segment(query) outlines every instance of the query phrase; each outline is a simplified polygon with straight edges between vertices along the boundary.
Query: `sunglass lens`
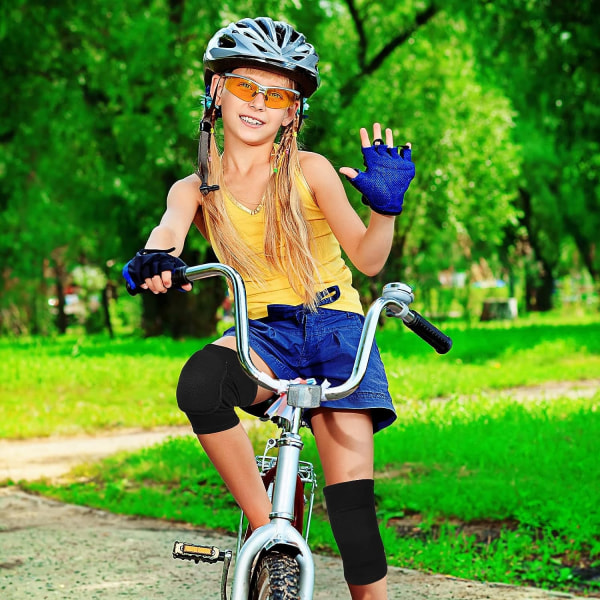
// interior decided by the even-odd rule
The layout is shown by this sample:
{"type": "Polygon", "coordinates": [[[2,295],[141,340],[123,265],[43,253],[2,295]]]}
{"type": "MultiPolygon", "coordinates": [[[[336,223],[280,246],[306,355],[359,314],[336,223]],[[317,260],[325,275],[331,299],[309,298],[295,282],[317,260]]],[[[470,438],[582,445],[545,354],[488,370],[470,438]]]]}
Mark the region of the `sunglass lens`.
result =
{"type": "Polygon", "coordinates": [[[251,100],[255,96],[258,91],[258,87],[254,84],[246,79],[235,77],[228,77],[225,81],[225,88],[232,93],[238,98],[247,102],[251,100]]]}
{"type": "Polygon", "coordinates": [[[267,107],[276,108],[286,108],[290,106],[293,102],[293,95],[289,92],[285,90],[276,88],[274,89],[268,89],[266,98],[265,103],[267,107]]]}
{"type": "MultiPolygon", "coordinates": [[[[260,91],[260,87],[253,82],[245,78],[228,76],[225,81],[225,88],[240,99],[246,102],[250,102],[260,91]]],[[[292,105],[295,99],[295,95],[290,91],[278,88],[267,88],[265,95],[265,105],[270,108],[286,108],[292,105]]]]}

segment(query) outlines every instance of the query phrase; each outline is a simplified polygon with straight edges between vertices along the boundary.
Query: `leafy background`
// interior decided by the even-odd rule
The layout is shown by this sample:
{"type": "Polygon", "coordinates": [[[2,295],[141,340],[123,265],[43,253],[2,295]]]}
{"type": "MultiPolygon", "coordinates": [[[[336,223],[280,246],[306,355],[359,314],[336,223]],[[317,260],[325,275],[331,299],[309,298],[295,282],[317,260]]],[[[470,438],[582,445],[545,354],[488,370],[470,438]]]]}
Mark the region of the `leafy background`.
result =
{"type": "MultiPolygon", "coordinates": [[[[164,209],[164,198],[172,183],[193,170],[202,90],[202,53],[215,29],[246,15],[267,15],[293,23],[319,49],[323,85],[310,101],[309,117],[301,138],[305,147],[326,154],[336,167],[359,163],[358,129],[377,120],[392,127],[398,142],[412,141],[418,176],[412,185],[384,277],[409,279],[431,295],[431,310],[439,309],[440,271],[465,273],[469,281],[501,277],[524,310],[548,310],[556,304],[556,282],[566,277],[588,281],[597,292],[599,257],[596,247],[600,215],[598,178],[600,21],[591,0],[572,3],[524,0],[458,2],[338,0],[245,1],[208,3],[199,0],[141,1],[93,0],[89,2],[20,0],[2,6],[0,28],[0,210],[2,277],[0,281],[0,333],[66,331],[65,299],[77,265],[100,270],[105,304],[116,296],[120,268],[143,243],[164,209]],[[47,299],[58,297],[57,316],[48,313],[47,299]]],[[[214,311],[224,296],[223,286],[216,284],[201,295],[144,298],[142,326],[146,334],[207,334],[215,330],[214,311]]],[[[190,235],[184,256],[187,262],[204,262],[212,257],[200,235],[190,235]]],[[[366,301],[371,298],[377,282],[356,276],[366,301]]],[[[468,289],[452,294],[468,310],[468,289]]],[[[357,193],[349,189],[350,200],[363,212],[357,193]]],[[[107,325],[98,316],[91,329],[107,325]]]]}

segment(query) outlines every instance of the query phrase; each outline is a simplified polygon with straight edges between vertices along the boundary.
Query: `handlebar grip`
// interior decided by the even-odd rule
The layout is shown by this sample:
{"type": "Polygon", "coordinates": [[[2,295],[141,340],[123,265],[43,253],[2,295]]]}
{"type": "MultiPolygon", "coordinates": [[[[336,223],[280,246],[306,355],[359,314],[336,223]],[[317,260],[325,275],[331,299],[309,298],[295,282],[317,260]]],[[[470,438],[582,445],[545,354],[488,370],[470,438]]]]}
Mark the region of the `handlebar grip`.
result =
{"type": "Polygon", "coordinates": [[[187,267],[177,267],[172,273],[172,277],[171,279],[173,288],[179,288],[186,284],[190,282],[186,276],[186,271],[187,267]]]}
{"type": "Polygon", "coordinates": [[[442,354],[448,353],[452,346],[452,339],[444,334],[431,323],[414,310],[410,310],[407,317],[403,321],[405,325],[431,346],[432,346],[437,353],[442,354]]]}

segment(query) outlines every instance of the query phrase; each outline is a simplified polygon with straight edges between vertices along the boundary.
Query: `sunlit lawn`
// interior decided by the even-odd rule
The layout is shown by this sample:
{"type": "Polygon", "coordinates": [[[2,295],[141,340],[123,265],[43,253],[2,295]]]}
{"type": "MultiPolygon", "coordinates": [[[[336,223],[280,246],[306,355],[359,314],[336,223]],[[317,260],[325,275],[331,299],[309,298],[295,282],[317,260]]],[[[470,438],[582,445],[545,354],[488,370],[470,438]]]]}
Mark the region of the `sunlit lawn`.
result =
{"type": "MultiPolygon", "coordinates": [[[[174,392],[178,375],[187,358],[207,340],[176,341],[166,338],[143,339],[136,337],[111,339],[105,336],[68,336],[63,338],[0,339],[0,437],[24,437],[79,433],[124,427],[151,427],[162,425],[184,424],[186,420],[176,407],[174,392]]],[[[550,381],[600,378],[600,323],[591,321],[571,324],[519,324],[513,327],[495,325],[473,328],[448,325],[445,329],[453,338],[454,346],[449,354],[440,357],[427,345],[400,324],[392,322],[378,335],[378,342],[387,368],[392,394],[397,402],[445,396],[478,394],[483,391],[550,381]]]]}
{"type": "MultiPolygon", "coordinates": [[[[566,397],[536,396],[520,402],[502,389],[559,381],[600,380],[600,323],[592,320],[576,323],[520,323],[512,328],[498,324],[469,328],[452,324],[444,328],[454,338],[454,348],[447,356],[439,356],[411,333],[392,324],[378,335],[398,411],[397,423],[376,436],[377,495],[382,529],[391,564],[463,577],[592,593],[599,588],[592,580],[600,571],[600,393],[581,393],[566,397]]],[[[201,342],[187,341],[66,337],[58,340],[0,340],[0,374],[5,382],[0,391],[0,436],[9,437],[75,433],[136,426],[146,427],[186,422],[175,407],[174,390],[179,369],[201,342]]],[[[66,500],[120,512],[178,520],[234,532],[240,515],[192,435],[132,454],[117,455],[99,464],[80,467],[73,475],[73,483],[57,486],[40,482],[27,487],[66,500]]],[[[311,536],[313,549],[327,552],[336,549],[327,523],[319,490],[311,536]]],[[[258,450],[275,429],[268,423],[251,430],[258,450]]],[[[312,438],[307,433],[304,458],[319,464],[312,438]]]]}

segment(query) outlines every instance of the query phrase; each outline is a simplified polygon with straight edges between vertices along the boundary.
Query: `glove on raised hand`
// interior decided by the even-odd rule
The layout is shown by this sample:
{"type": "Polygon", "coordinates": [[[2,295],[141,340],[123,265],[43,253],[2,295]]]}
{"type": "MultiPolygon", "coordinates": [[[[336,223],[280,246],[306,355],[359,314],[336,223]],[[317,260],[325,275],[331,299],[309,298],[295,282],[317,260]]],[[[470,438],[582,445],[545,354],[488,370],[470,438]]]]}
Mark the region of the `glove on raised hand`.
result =
{"type": "MultiPolygon", "coordinates": [[[[139,250],[134,257],[123,267],[122,274],[126,282],[127,291],[133,296],[145,290],[141,287],[147,278],[151,278],[165,271],[171,272],[180,267],[187,267],[186,263],[176,256],[169,254],[174,248],[166,250],[146,249],[139,250]]],[[[183,291],[181,287],[177,287],[178,290],[183,291]]]]}
{"type": "Polygon", "coordinates": [[[415,167],[411,159],[411,149],[407,146],[399,147],[391,147],[382,143],[362,148],[366,170],[358,172],[357,176],[353,178],[347,177],[350,182],[363,196],[363,202],[376,212],[385,215],[398,215],[402,212],[404,196],[415,174],[415,167]]]}

